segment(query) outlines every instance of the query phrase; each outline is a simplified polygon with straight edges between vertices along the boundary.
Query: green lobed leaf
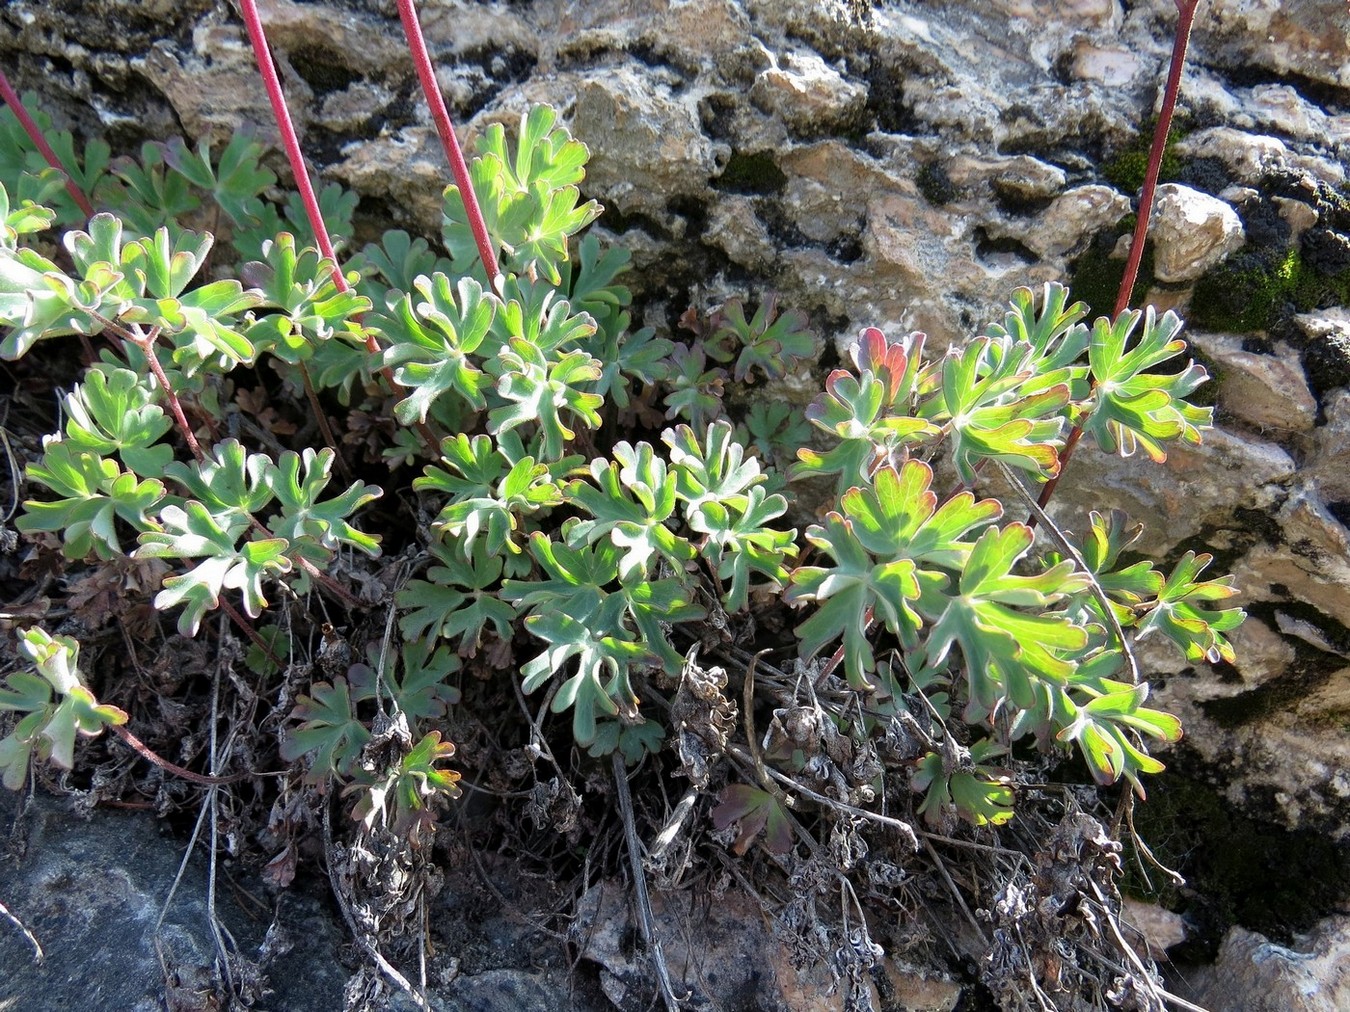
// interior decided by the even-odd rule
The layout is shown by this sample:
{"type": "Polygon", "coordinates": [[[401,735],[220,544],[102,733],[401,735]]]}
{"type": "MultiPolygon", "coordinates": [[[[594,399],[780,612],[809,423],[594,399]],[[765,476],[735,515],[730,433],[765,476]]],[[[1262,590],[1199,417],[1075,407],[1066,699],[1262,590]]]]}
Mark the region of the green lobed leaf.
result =
{"type": "Polygon", "coordinates": [[[77,450],[65,441],[46,437],[42,461],[27,466],[28,479],[46,486],[61,498],[51,502],[24,501],[24,513],[15,524],[24,533],[43,531],[62,533],[64,556],[83,560],[92,552],[105,561],[124,555],[116,523],[119,518],[139,533],[152,527],[150,513],[164,499],[164,485],[156,479],[140,479],[134,473],[121,471],[115,463],[87,450],[77,450]]]}
{"type": "Polygon", "coordinates": [[[425,580],[412,580],[394,596],[397,607],[408,610],[399,622],[405,640],[459,639],[458,651],[472,657],[480,646],[483,633],[489,626],[496,635],[507,642],[511,639],[517,609],[497,596],[496,589],[503,572],[502,559],[479,540],[473,550],[466,553],[441,543],[433,543],[429,550],[441,564],[430,569],[425,580]]]}
{"type": "Polygon", "coordinates": [[[1171,310],[1158,317],[1150,305],[1145,314],[1129,309],[1112,321],[1100,317],[1093,325],[1088,353],[1095,389],[1088,413],[1080,424],[1104,451],[1130,456],[1140,447],[1154,461],[1166,460],[1165,443],[1177,440],[1193,444],[1200,441],[1200,429],[1212,423],[1213,409],[1192,406],[1184,399],[1209,378],[1203,367],[1193,362],[1180,372],[1165,374],[1144,372],[1183,353],[1187,344],[1175,336],[1183,324],[1171,310]],[[1141,317],[1145,324],[1137,340],[1132,337],[1141,317]]]}
{"type": "Polygon", "coordinates": [[[191,499],[182,507],[169,505],[160,511],[158,529],[139,535],[140,546],[132,555],[136,558],[206,559],[185,574],[167,577],[154,600],[156,609],[167,610],[181,604],[187,605],[178,623],[180,634],[194,636],[205,613],[219,606],[219,599],[224,589],[237,589],[243,592],[244,611],[255,619],[267,604],[262,592],[263,578],[291,571],[291,561],[286,555],[289,544],[284,538],[258,539],[239,544],[239,538],[250,526],[250,520],[236,514],[227,515],[224,526],[203,503],[191,499]]]}

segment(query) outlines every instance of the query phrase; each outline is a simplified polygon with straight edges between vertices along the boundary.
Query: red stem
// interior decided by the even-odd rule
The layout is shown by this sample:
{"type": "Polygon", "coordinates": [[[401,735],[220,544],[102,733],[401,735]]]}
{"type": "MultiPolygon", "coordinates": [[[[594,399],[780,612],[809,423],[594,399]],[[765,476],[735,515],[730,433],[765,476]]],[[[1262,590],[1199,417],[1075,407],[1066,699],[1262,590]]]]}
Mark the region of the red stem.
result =
{"type": "Polygon", "coordinates": [[[1179,15],[1165,88],[1163,102],[1156,124],[1140,201],[1136,225],[1125,270],[1112,316],[1118,316],[1128,307],[1130,294],[1136,281],[1146,240],[1147,230],[1154,202],[1154,196],[1179,92],[1194,16],[1200,0],[1175,0],[1179,15]]]}
{"type": "Polygon", "coordinates": [[[146,356],[149,366],[164,393],[176,422],[194,456],[199,462],[205,460],[204,454],[187,419],[179,399],[157,358],[154,346],[158,331],[153,329],[148,336],[141,338],[133,336],[133,340],[139,345],[146,356]]]}
{"type": "Polygon", "coordinates": [[[448,159],[491,288],[495,291],[500,272],[494,247],[489,236],[472,185],[470,174],[441,93],[426,46],[413,0],[397,0],[397,6],[414,65],[444,150],[448,159]]]}
{"type": "Polygon", "coordinates": [[[336,255],[306,166],[273,59],[270,52],[255,0],[240,0],[240,7],[280,134],[283,148],[290,164],[307,216],[321,255],[333,263],[332,280],[339,291],[346,293],[350,288],[338,265],[336,255]]]}
{"type": "MultiPolygon", "coordinates": [[[[283,145],[321,254],[333,264],[332,281],[339,291],[346,293],[351,289],[341,270],[312,185],[281,85],[267,42],[264,29],[254,0],[240,0],[240,7],[280,134],[283,145]]],[[[434,454],[439,440],[424,421],[416,426],[419,436],[434,454]]],[[[382,366],[380,372],[393,391],[403,390],[388,366],[382,366]]],[[[372,332],[366,331],[365,338],[367,350],[377,357],[382,351],[372,332]]]]}
{"type": "Polygon", "coordinates": [[[284,771],[276,773],[259,773],[245,772],[222,777],[203,775],[187,769],[164,759],[147,746],[131,732],[121,725],[110,725],[112,731],[139,755],[160,768],[192,782],[206,786],[218,786],[230,784],[261,776],[282,775],[284,771]]]}
{"type": "Polygon", "coordinates": [[[96,212],[86,195],[75,185],[71,173],[62,163],[23,105],[4,73],[0,70],[0,96],[11,108],[25,131],[49,165],[62,173],[65,178],[65,187],[72,198],[89,219],[93,217],[96,212]]]}
{"type": "MultiPolygon", "coordinates": [[[[1128,308],[1130,296],[1137,278],[1146,240],[1148,226],[1153,206],[1156,187],[1178,97],[1192,27],[1199,0],[1175,0],[1178,11],[1178,18],[1163,100],[1153,136],[1134,234],[1112,317],[1118,316],[1128,308]]],[[[1059,456],[1060,470],[1044,486],[1037,500],[1043,510],[1052,497],[1082,435],[1082,426],[1075,426],[1071,431],[1059,456]]],[[[1034,526],[1036,520],[1033,516],[1028,522],[1034,526]]]]}

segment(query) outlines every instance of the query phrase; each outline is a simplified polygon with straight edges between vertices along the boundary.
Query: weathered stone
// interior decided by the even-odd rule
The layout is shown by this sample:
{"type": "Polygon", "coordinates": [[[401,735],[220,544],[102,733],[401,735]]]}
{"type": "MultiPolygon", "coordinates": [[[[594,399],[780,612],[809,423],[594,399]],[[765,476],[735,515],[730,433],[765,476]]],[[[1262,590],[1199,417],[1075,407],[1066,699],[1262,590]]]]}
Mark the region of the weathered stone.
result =
{"type": "Polygon", "coordinates": [[[1189,339],[1215,364],[1218,375],[1218,404],[1221,409],[1251,426],[1260,434],[1267,431],[1310,432],[1316,421],[1317,403],[1308,386],[1298,354],[1285,343],[1276,343],[1271,354],[1257,354],[1243,350],[1243,339],[1228,335],[1192,333],[1189,339]]]}
{"type": "Polygon", "coordinates": [[[447,169],[436,133],[430,126],[404,127],[396,133],[348,146],[344,152],[346,158],[329,171],[335,179],[358,191],[382,194],[398,207],[399,219],[391,223],[416,230],[420,234],[438,234],[440,226],[447,169]]]}
{"type": "Polygon", "coordinates": [[[1257,185],[1270,173],[1288,169],[1290,165],[1290,154],[1288,146],[1277,138],[1246,132],[1226,126],[1218,126],[1198,131],[1181,139],[1174,147],[1177,154],[1186,158],[1211,158],[1222,162],[1235,179],[1250,185],[1257,185]]]}
{"type": "Polygon", "coordinates": [[[1142,943],[1142,954],[1156,960],[1166,960],[1166,950],[1184,941],[1188,935],[1183,917],[1154,903],[1147,903],[1128,896],[1122,899],[1121,919],[1123,924],[1138,934],[1142,943]]]}
{"type": "Polygon", "coordinates": [[[1274,195],[1272,202],[1277,208],[1281,216],[1291,228],[1291,242],[1295,242],[1309,229],[1318,223],[1319,217],[1318,210],[1303,201],[1274,195]]]}
{"type": "Polygon", "coordinates": [[[1326,112],[1304,98],[1293,88],[1287,85],[1268,85],[1255,86],[1244,96],[1243,111],[1235,121],[1240,124],[1249,125],[1263,131],[1274,131],[1291,138],[1319,141],[1325,137],[1329,118],[1326,112]]]}
{"type": "Polygon", "coordinates": [[[1255,64],[1280,74],[1296,74],[1309,79],[1340,87],[1350,86],[1350,35],[1339,4],[1310,0],[1297,3],[1273,3],[1268,0],[1216,0],[1203,6],[1196,23],[1198,42],[1230,65],[1255,64]]]}
{"type": "MultiPolygon", "coordinates": [[[[169,972],[180,977],[183,988],[200,987],[209,996],[216,952],[212,938],[205,862],[194,856],[173,892],[182,856],[182,842],[164,834],[154,815],[103,810],[93,820],[74,813],[70,802],[38,797],[28,804],[22,826],[27,854],[0,859],[0,900],[32,933],[44,950],[45,962],[36,965],[29,943],[6,921],[0,920],[0,1006],[42,1012],[76,1008],[101,1008],[153,1012],[164,1007],[169,972]]],[[[339,1007],[347,975],[338,958],[346,931],[312,898],[296,890],[281,902],[286,929],[268,944],[274,957],[267,971],[273,995],[266,1003],[302,1012],[339,1007]]],[[[228,889],[218,892],[214,914],[235,939],[241,958],[259,962],[265,924],[258,924],[236,906],[228,889]]],[[[0,808],[7,826],[11,824],[19,796],[0,790],[0,808]]]]}
{"type": "Polygon", "coordinates": [[[1313,387],[1319,394],[1350,384],[1350,307],[1332,307],[1294,316],[1295,323],[1307,338],[1304,354],[1309,379],[1313,387]]]}
{"type": "Polygon", "coordinates": [[[1094,45],[1083,39],[1076,41],[1073,55],[1072,72],[1077,79],[1095,81],[1107,86],[1118,87],[1129,85],[1146,70],[1145,64],[1136,53],[1121,47],[1094,45]]]}
{"type": "Polygon", "coordinates": [[[1042,216],[1025,233],[1023,242],[1041,257],[1059,257],[1080,249],[1099,231],[1113,225],[1130,211],[1130,202],[1127,197],[1110,187],[1098,184],[1089,184],[1069,190],[1054,200],[1042,216]]]}
{"type": "Polygon", "coordinates": [[[1309,602],[1340,623],[1350,626],[1350,533],[1311,488],[1303,485],[1290,495],[1277,514],[1284,544],[1278,546],[1268,545],[1256,547],[1238,572],[1239,584],[1247,600],[1293,600],[1309,602]],[[1285,588],[1281,594],[1272,590],[1274,584],[1285,588]]]}
{"type": "Polygon", "coordinates": [[[1314,436],[1313,450],[1306,468],[1324,501],[1331,503],[1350,503],[1350,390],[1337,390],[1324,400],[1326,424],[1318,428],[1314,436]]]}
{"type": "Polygon", "coordinates": [[[1110,505],[1122,508],[1145,527],[1137,548],[1147,554],[1164,555],[1173,546],[1204,532],[1211,548],[1222,551],[1229,548],[1236,524],[1233,519],[1234,510],[1266,512],[1286,500],[1286,487],[1298,470],[1293,458],[1279,446],[1219,429],[1206,432],[1201,445],[1169,444],[1166,464],[1154,464],[1145,457],[1126,458],[1099,452],[1088,438],[1080,446],[1052,503],[1052,510],[1068,528],[1077,530],[1088,510],[1110,505]]]}
{"type": "Polygon", "coordinates": [[[1291,946],[1276,945],[1261,935],[1238,927],[1232,928],[1224,941],[1214,966],[1195,971],[1191,976],[1191,998],[1211,1012],[1339,1012],[1350,1006],[1350,918],[1336,917],[1322,922],[1314,931],[1297,938],[1291,946]]]}
{"type": "Polygon", "coordinates": [[[1154,243],[1154,275],[1159,282],[1172,283],[1194,280],[1220,263],[1245,244],[1245,235],[1241,221],[1231,206],[1216,198],[1179,184],[1165,184],[1158,187],[1152,217],[1149,224],[1149,236],[1154,243]]]}
{"type": "MultiPolygon", "coordinates": [[[[280,140],[244,29],[233,25],[205,23],[194,32],[192,50],[179,49],[166,42],[158,43],[133,66],[167,98],[190,138],[207,138],[214,144],[226,143],[244,123],[257,130],[259,139],[276,148],[280,140]]],[[[296,103],[291,113],[297,131],[303,139],[308,123],[309,88],[291,72],[285,82],[296,103]]]]}
{"type": "Polygon", "coordinates": [[[630,66],[590,74],[578,85],[571,127],[586,138],[593,154],[587,170],[588,190],[623,213],[644,213],[665,221],[669,202],[684,196],[702,197],[728,155],[703,133],[694,104],[630,66]]]}
{"type": "Polygon", "coordinates": [[[860,113],[867,89],[845,79],[837,69],[827,64],[819,55],[809,52],[798,52],[781,56],[776,64],[758,75],[750,93],[751,100],[764,111],[778,118],[800,133],[818,135],[834,129],[860,113]]]}

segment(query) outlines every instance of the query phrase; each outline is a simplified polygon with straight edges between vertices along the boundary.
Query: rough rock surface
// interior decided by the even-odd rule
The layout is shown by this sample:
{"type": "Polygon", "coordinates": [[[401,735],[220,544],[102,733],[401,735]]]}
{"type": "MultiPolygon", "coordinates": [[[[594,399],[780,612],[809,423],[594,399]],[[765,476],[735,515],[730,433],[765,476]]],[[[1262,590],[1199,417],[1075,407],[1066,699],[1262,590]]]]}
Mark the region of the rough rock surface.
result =
{"type": "MultiPolygon", "coordinates": [[[[78,813],[70,800],[36,798],[0,853],[0,902],[40,944],[44,959],[36,962],[32,945],[9,919],[0,918],[0,1007],[42,1012],[79,1008],[156,1012],[162,1008],[206,1009],[192,993],[209,994],[217,952],[210,928],[214,919],[238,956],[231,968],[238,993],[285,1012],[325,1012],[344,1007],[344,990],[352,974],[351,940],[328,895],[326,882],[301,882],[273,896],[257,875],[227,863],[220,869],[215,904],[211,907],[207,865],[200,845],[177,881],[186,841],[167,832],[151,812],[78,813]],[[274,912],[282,926],[268,930],[274,912]]],[[[608,1007],[603,998],[575,980],[559,944],[545,941],[499,897],[481,897],[469,874],[452,882],[432,908],[432,917],[443,927],[440,955],[428,965],[429,998],[438,1012],[590,1012],[608,1007]]],[[[8,791],[0,793],[0,820],[14,825],[19,801],[8,791]]],[[[524,909],[530,900],[505,881],[495,884],[524,909]]],[[[417,1006],[395,991],[387,1007],[404,1012],[417,1006]]]]}
{"type": "MultiPolygon", "coordinates": [[[[776,292],[781,304],[805,311],[828,344],[843,348],[864,325],[928,331],[935,351],[962,339],[998,312],[1013,285],[1083,277],[1097,245],[1115,246],[1136,185],[1108,176],[1107,161],[1133,144],[1154,102],[1171,43],[1172,0],[877,2],[863,19],[835,0],[542,0],[504,5],[448,0],[424,7],[424,27],[452,110],[466,138],[538,101],[554,102],[595,155],[585,191],[611,208],[601,224],[634,253],[633,285],[644,321],[668,330],[686,308],[776,292]]],[[[1215,669],[1159,659],[1167,679],[1155,698],[1184,714],[1188,739],[1170,760],[1218,787],[1248,818],[1343,839],[1350,831],[1346,714],[1350,712],[1350,391],[1350,333],[1345,312],[1326,298],[1279,332],[1196,334],[1224,425],[1200,447],[1176,447],[1166,468],[1106,457],[1083,446],[1055,504],[1058,517],[1072,529],[1089,509],[1123,505],[1146,529],[1143,552],[1172,560],[1188,549],[1215,551],[1215,571],[1233,571],[1253,618],[1236,636],[1238,663],[1215,669]]],[[[1315,197],[1316,187],[1344,185],[1350,149],[1350,31],[1341,0],[1209,0],[1201,5],[1180,107],[1193,129],[1173,147],[1183,186],[1231,208],[1248,239],[1230,265],[1315,234],[1309,249],[1329,271],[1350,262],[1346,225],[1315,197]]],[[[83,5],[11,0],[0,13],[0,58],[18,88],[38,91],[59,120],[128,150],[147,135],[221,138],[242,127],[269,137],[270,121],[240,24],[227,3],[93,0],[83,5]]],[[[388,3],[383,0],[260,3],[309,156],[324,175],[355,189],[391,223],[437,235],[444,168],[388,3]]],[[[1154,299],[1187,311],[1199,253],[1189,252],[1175,271],[1162,253],[1154,299]]]]}
{"type": "Polygon", "coordinates": [[[1315,931],[1297,938],[1292,946],[1279,946],[1257,933],[1235,927],[1225,939],[1214,966],[1197,972],[1192,981],[1193,999],[1211,1012],[1338,1012],[1350,1006],[1350,919],[1338,917],[1322,922],[1315,931]]]}
{"type": "Polygon", "coordinates": [[[1245,235],[1241,221],[1233,208],[1219,199],[1179,184],[1165,184],[1158,187],[1153,215],[1149,227],[1149,236],[1154,244],[1154,276],[1157,281],[1167,283],[1193,281],[1223,261],[1245,243],[1245,235]]]}

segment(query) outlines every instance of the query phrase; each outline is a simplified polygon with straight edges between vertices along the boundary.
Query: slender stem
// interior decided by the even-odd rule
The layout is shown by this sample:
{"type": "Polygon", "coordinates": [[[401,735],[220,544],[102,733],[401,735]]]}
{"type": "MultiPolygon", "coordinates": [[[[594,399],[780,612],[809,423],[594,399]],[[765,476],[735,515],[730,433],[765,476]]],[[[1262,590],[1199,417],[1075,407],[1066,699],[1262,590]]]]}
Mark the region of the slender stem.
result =
{"type": "MultiPolygon", "coordinates": [[[[1125,271],[1119,288],[1113,316],[1118,316],[1128,308],[1130,296],[1137,278],[1145,244],[1158,179],[1179,92],[1193,23],[1199,0],[1175,0],[1178,18],[1162,104],[1155,128],[1134,232],[1125,271]]],[[[1082,426],[1076,426],[1071,430],[1059,457],[1059,472],[1044,485],[1037,503],[1043,510],[1052,497],[1082,435],[1082,426]]]]}
{"type": "Polygon", "coordinates": [[[1154,201],[1154,195],[1177,101],[1194,17],[1199,0],[1175,0],[1178,11],[1178,18],[1162,104],[1155,127],[1135,228],[1125,271],[1118,293],[1113,316],[1119,316],[1129,305],[1130,294],[1137,278],[1154,201]]]}
{"type": "MultiPolygon", "coordinates": [[[[345,293],[351,289],[339,265],[303,156],[257,8],[255,0],[239,0],[240,7],[286,153],[321,255],[333,264],[331,276],[336,289],[345,293]]],[[[424,421],[415,426],[427,448],[434,454],[439,442],[434,433],[424,421]]],[[[379,370],[394,392],[404,389],[394,378],[392,371],[386,364],[379,370]]],[[[380,355],[381,349],[373,334],[367,330],[365,337],[366,349],[373,355],[380,355]]]]}
{"type": "Polygon", "coordinates": [[[131,339],[140,346],[146,357],[151,370],[164,393],[176,422],[195,458],[199,461],[205,461],[205,456],[186,417],[180,401],[157,358],[154,345],[158,332],[157,327],[144,337],[132,334],[131,339]]]}
{"type": "Polygon", "coordinates": [[[26,133],[50,166],[61,172],[65,178],[65,187],[72,198],[88,218],[92,218],[96,212],[87,196],[75,185],[71,173],[62,163],[26,109],[4,73],[0,70],[0,96],[10,107],[26,133]]]}
{"type": "Polygon", "coordinates": [[[131,732],[121,725],[111,725],[111,730],[139,755],[160,768],[191,782],[206,786],[219,786],[239,782],[256,777],[283,775],[287,771],[279,771],[272,773],[262,773],[244,772],[223,777],[200,774],[173,763],[158,755],[131,732]]]}
{"type": "Polygon", "coordinates": [[[238,612],[222,595],[220,601],[220,607],[253,644],[259,648],[267,659],[280,670],[285,670],[287,666],[285,661],[278,656],[256,630],[250,621],[238,612]]]}
{"type": "Polygon", "coordinates": [[[275,65],[269,49],[255,0],[240,0],[240,7],[281,138],[282,143],[321,255],[333,263],[332,280],[339,291],[346,293],[350,287],[337,264],[337,259],[304,159],[275,65]]]}
{"type": "Polygon", "coordinates": [[[440,90],[422,32],[413,0],[397,0],[397,6],[414,65],[444,150],[447,157],[491,288],[495,291],[500,273],[495,250],[488,233],[472,184],[471,177],[440,90]]]}
{"type": "Polygon", "coordinates": [[[353,476],[339,447],[329,419],[319,400],[307,365],[302,361],[299,366],[305,393],[327,446],[333,450],[335,461],[344,480],[349,483],[353,481],[353,476]]]}

